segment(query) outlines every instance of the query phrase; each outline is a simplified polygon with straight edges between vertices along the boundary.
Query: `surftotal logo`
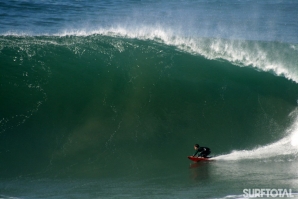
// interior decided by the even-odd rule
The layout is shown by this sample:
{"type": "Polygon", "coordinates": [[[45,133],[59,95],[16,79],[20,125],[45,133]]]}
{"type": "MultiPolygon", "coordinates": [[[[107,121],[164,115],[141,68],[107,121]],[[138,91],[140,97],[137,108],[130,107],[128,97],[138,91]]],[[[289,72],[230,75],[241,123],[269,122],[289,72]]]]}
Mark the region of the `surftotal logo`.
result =
{"type": "Polygon", "coordinates": [[[278,197],[279,198],[290,198],[294,197],[294,196],[291,189],[243,189],[243,195],[245,198],[249,198],[253,197],[254,198],[261,197],[274,198],[278,197]]]}

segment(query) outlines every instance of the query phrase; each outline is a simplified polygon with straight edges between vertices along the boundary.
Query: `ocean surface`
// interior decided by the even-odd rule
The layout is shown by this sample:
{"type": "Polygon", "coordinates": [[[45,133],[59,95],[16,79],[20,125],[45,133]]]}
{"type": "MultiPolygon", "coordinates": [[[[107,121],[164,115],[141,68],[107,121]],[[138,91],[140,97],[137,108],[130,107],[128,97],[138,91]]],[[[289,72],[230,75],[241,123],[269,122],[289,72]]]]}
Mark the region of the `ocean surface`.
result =
{"type": "Polygon", "coordinates": [[[244,195],[244,189],[283,189],[292,192],[293,199],[298,197],[298,0],[193,0],[121,1],[67,0],[63,1],[45,0],[0,0],[0,199],[63,199],[67,198],[102,199],[108,198],[221,199],[258,198],[244,195]],[[192,146],[197,143],[211,148],[213,161],[194,163],[186,158],[195,152],[192,146]]]}

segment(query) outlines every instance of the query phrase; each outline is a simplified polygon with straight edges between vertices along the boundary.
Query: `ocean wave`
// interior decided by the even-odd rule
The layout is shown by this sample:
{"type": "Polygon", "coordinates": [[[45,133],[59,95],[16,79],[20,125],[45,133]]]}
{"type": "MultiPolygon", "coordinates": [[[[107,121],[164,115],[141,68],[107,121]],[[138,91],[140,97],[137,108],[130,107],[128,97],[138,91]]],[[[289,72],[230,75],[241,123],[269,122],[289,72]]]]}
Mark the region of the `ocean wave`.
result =
{"type": "MultiPolygon", "coordinates": [[[[167,33],[157,32],[144,38],[121,35],[97,32],[92,34],[80,35],[69,34],[45,36],[0,36],[0,49],[1,75],[4,79],[0,88],[3,93],[1,108],[0,126],[1,146],[19,146],[14,152],[15,157],[38,157],[42,154],[41,162],[55,171],[75,163],[77,173],[88,168],[84,163],[86,159],[101,168],[106,168],[106,161],[114,162],[116,168],[119,161],[125,161],[125,157],[119,156],[117,160],[113,160],[113,154],[122,149],[133,158],[143,157],[142,149],[146,148],[147,154],[154,159],[170,157],[172,146],[178,144],[181,150],[175,156],[184,156],[187,151],[182,151],[196,140],[211,147],[214,153],[228,155],[217,158],[237,159],[241,156],[251,159],[255,158],[247,152],[227,154],[231,150],[240,150],[264,146],[264,150],[259,153],[259,157],[273,156],[273,153],[266,152],[277,147],[267,148],[268,143],[285,140],[276,146],[284,146],[292,141],[284,133],[296,118],[289,115],[297,105],[297,84],[291,81],[265,72],[258,72],[250,67],[241,68],[215,54],[224,46],[216,47],[212,42],[226,42],[227,48],[222,50],[222,57],[230,55],[226,52],[232,51],[237,54],[237,50],[229,50],[232,41],[219,39],[202,38],[185,40],[181,37],[168,37],[167,33]],[[207,58],[189,47],[192,41],[199,48],[212,58],[207,58]],[[37,147],[38,151],[31,151],[28,145],[37,147]],[[164,146],[161,154],[159,146],[164,146]],[[23,142],[29,136],[30,140],[23,142]],[[95,153],[95,148],[101,152],[95,153]],[[226,143],[223,147],[222,142],[226,143]]],[[[249,40],[242,46],[235,41],[234,46],[253,52],[255,42],[249,40]]],[[[3,171],[18,162],[18,158],[10,159],[11,155],[4,158],[7,164],[2,165],[3,171]]],[[[259,42],[262,48],[273,46],[283,49],[287,44],[259,42]]],[[[29,158],[26,163],[28,170],[33,169],[31,165],[34,158],[29,158]]],[[[293,159],[296,153],[289,147],[288,154],[293,159]]],[[[123,167],[131,168],[131,164],[126,162],[123,167]]]]}

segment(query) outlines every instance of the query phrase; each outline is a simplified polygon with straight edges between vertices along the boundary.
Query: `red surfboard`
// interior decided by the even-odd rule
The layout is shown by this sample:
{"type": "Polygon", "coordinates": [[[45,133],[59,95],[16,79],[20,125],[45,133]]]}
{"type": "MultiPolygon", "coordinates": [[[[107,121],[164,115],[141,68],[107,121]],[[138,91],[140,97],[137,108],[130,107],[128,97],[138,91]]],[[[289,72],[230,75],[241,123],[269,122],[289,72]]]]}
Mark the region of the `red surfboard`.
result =
{"type": "Polygon", "coordinates": [[[208,161],[215,160],[210,157],[205,157],[207,158],[201,157],[188,156],[188,160],[189,159],[195,162],[206,161],[208,161]]]}

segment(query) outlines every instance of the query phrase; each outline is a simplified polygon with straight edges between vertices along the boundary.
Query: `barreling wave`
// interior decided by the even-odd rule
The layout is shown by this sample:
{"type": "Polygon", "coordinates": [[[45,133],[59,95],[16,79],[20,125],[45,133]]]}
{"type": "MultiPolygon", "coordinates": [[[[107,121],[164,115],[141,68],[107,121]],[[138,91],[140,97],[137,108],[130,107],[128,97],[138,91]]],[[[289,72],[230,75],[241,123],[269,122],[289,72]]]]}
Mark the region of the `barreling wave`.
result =
{"type": "MultiPolygon", "coordinates": [[[[67,32],[55,35],[22,36],[8,35],[0,37],[1,90],[0,141],[0,156],[4,163],[0,167],[2,172],[7,172],[12,175],[43,169],[57,173],[73,172],[79,175],[96,172],[103,176],[107,170],[117,170],[118,162],[124,162],[122,167],[134,172],[161,164],[173,156],[172,147],[176,145],[177,151],[174,156],[185,157],[194,141],[208,145],[215,154],[227,154],[217,158],[237,159],[241,158],[254,159],[252,152],[260,157],[268,156],[269,152],[281,146],[287,146],[291,142],[295,144],[296,120],[295,115],[298,96],[298,92],[297,50],[294,44],[271,42],[233,40],[214,38],[192,38],[185,36],[176,36],[170,31],[157,30],[140,28],[136,31],[118,28],[92,31],[67,32]],[[146,164],[136,166],[135,162],[142,157],[148,157],[146,164]],[[263,146],[255,151],[240,151],[244,149],[257,148],[263,146]],[[21,160],[24,166],[20,169],[18,165],[21,160]],[[120,152],[124,156],[116,156],[120,152]],[[239,150],[229,154],[233,150],[239,150]]],[[[287,155],[296,160],[296,148],[289,148],[287,155]]]]}

